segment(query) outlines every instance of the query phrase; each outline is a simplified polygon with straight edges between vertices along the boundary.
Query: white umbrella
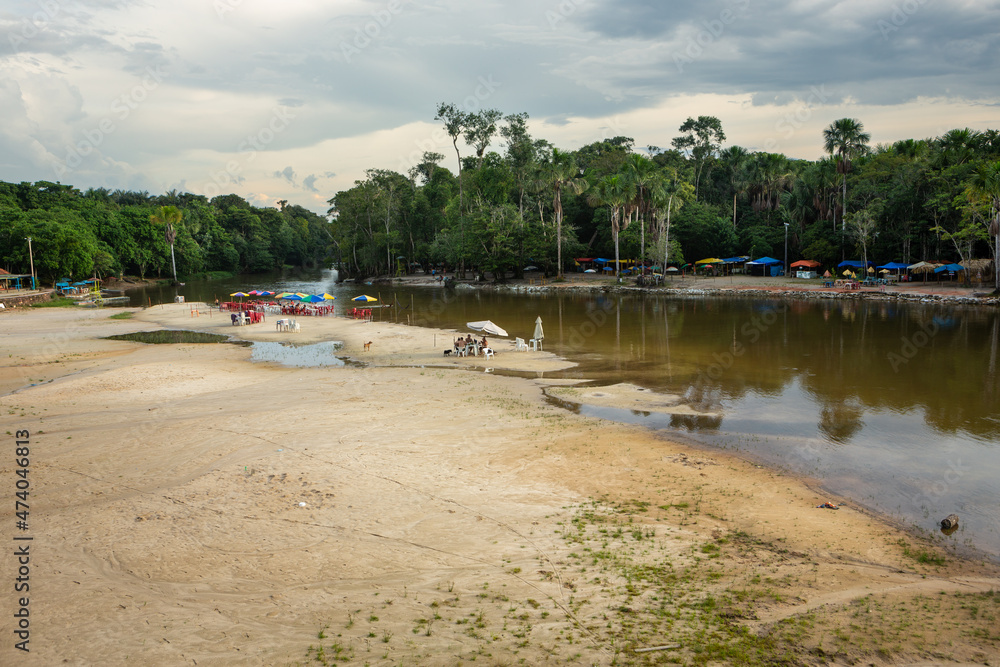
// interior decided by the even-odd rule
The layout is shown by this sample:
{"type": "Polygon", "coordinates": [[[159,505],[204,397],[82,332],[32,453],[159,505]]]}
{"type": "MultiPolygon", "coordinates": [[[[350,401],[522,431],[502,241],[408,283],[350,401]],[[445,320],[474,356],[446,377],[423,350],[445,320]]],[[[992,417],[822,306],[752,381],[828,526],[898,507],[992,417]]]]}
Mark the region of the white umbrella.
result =
{"type": "Polygon", "coordinates": [[[503,329],[492,322],[488,320],[484,321],[468,322],[467,327],[475,331],[481,331],[486,334],[502,337],[507,337],[508,333],[503,329]]]}
{"type": "Polygon", "coordinates": [[[542,322],[542,319],[539,315],[536,320],[533,338],[537,340],[542,340],[544,337],[542,322]]]}

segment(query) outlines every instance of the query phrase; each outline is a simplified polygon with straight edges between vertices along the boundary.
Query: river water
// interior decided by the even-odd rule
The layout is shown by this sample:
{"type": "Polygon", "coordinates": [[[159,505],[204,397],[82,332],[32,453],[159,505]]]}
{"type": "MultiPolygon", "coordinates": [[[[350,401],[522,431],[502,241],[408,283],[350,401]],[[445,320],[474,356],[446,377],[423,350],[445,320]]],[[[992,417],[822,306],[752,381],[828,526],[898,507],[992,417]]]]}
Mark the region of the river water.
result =
{"type": "MultiPolygon", "coordinates": [[[[683,395],[689,404],[720,417],[690,417],[586,407],[580,411],[609,419],[640,423],[669,437],[727,450],[815,479],[832,492],[962,546],[974,546],[1000,559],[1000,314],[996,310],[952,305],[828,300],[780,300],[686,296],[586,294],[516,294],[442,289],[336,285],[333,273],[253,276],[176,288],[189,301],[223,300],[236,290],[267,289],[336,294],[338,313],[358,294],[368,294],[393,307],[374,310],[378,319],[465,330],[466,321],[491,319],[514,336],[531,339],[536,317],[544,319],[545,349],[577,363],[576,368],[546,377],[585,378],[601,384],[629,382],[657,392],[683,395]],[[940,519],[953,512],[961,516],[961,529],[948,537],[935,530],[940,519]]],[[[132,293],[134,305],[173,301],[175,288],[159,288],[132,293]]]]}

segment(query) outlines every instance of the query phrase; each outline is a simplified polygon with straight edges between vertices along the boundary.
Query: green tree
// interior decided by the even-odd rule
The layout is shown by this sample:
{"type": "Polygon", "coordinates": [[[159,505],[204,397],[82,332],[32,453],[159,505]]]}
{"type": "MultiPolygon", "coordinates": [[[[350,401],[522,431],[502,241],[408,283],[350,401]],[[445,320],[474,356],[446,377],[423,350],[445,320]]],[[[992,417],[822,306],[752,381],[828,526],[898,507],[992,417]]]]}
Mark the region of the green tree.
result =
{"type": "Polygon", "coordinates": [[[177,282],[176,260],[174,254],[174,244],[176,237],[176,226],[180,224],[183,219],[183,214],[179,209],[174,206],[161,206],[150,218],[151,222],[164,227],[164,237],[166,241],[170,246],[174,282],[177,282]]]}
{"type": "Polygon", "coordinates": [[[842,212],[842,229],[846,228],[847,200],[847,174],[852,170],[852,160],[868,152],[868,143],[871,137],[869,133],[864,132],[863,124],[858,119],[844,118],[835,121],[823,131],[825,151],[837,157],[837,172],[842,174],[843,182],[842,212]]]}
{"type": "Polygon", "coordinates": [[[623,214],[624,209],[632,198],[634,196],[625,177],[619,174],[613,174],[602,177],[591,189],[590,200],[596,206],[608,206],[610,222],[615,251],[615,271],[616,277],[620,275],[619,235],[626,224],[623,214]]]}
{"type": "Polygon", "coordinates": [[[697,199],[702,172],[708,162],[721,147],[726,138],[721,122],[716,116],[700,116],[696,119],[690,117],[680,126],[679,130],[683,135],[672,140],[672,144],[677,150],[689,152],[696,165],[695,182],[695,194],[697,199]]]}
{"type": "Polygon", "coordinates": [[[553,207],[555,219],[557,255],[557,277],[563,277],[562,245],[563,241],[563,215],[562,194],[564,190],[575,194],[579,194],[586,190],[589,184],[585,179],[580,177],[580,171],[572,154],[553,148],[551,158],[541,165],[541,179],[547,188],[551,189],[553,196],[553,207]]]}

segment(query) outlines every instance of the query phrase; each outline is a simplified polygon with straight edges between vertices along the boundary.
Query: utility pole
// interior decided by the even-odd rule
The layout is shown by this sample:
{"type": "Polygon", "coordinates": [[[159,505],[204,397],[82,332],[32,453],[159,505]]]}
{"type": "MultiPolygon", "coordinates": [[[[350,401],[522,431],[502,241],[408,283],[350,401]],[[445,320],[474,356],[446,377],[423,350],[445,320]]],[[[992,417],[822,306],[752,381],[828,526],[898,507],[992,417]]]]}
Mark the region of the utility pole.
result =
{"type": "Polygon", "coordinates": [[[32,286],[32,290],[36,289],[35,275],[33,265],[32,241],[31,237],[27,237],[29,248],[29,256],[31,271],[32,286]]]}

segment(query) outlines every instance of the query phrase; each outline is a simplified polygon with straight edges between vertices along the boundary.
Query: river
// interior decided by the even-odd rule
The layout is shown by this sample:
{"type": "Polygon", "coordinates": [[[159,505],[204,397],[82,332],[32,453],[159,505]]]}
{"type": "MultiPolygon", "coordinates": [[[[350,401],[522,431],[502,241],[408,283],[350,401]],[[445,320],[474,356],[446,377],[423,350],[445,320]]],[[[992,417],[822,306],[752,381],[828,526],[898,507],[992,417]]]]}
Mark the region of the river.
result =
{"type": "MultiPolygon", "coordinates": [[[[956,305],[839,300],[778,300],[689,296],[585,294],[515,294],[486,291],[337,285],[331,272],[251,276],[226,281],[192,283],[176,289],[188,300],[213,301],[238,290],[265,289],[336,294],[338,309],[363,292],[394,306],[375,311],[381,319],[467,331],[464,322],[490,318],[513,335],[530,339],[536,317],[543,317],[546,349],[579,364],[574,368],[548,377],[586,378],[602,385],[626,381],[658,392],[683,395],[693,406],[722,416],[696,418],[584,407],[581,411],[606,418],[643,424],[669,437],[738,452],[743,456],[818,480],[828,490],[958,545],[977,547],[996,558],[1000,551],[1000,316],[997,310],[956,305]],[[952,512],[962,517],[959,531],[947,537],[937,531],[937,522],[952,512]]],[[[174,287],[131,292],[135,306],[174,300],[174,287]]]]}

